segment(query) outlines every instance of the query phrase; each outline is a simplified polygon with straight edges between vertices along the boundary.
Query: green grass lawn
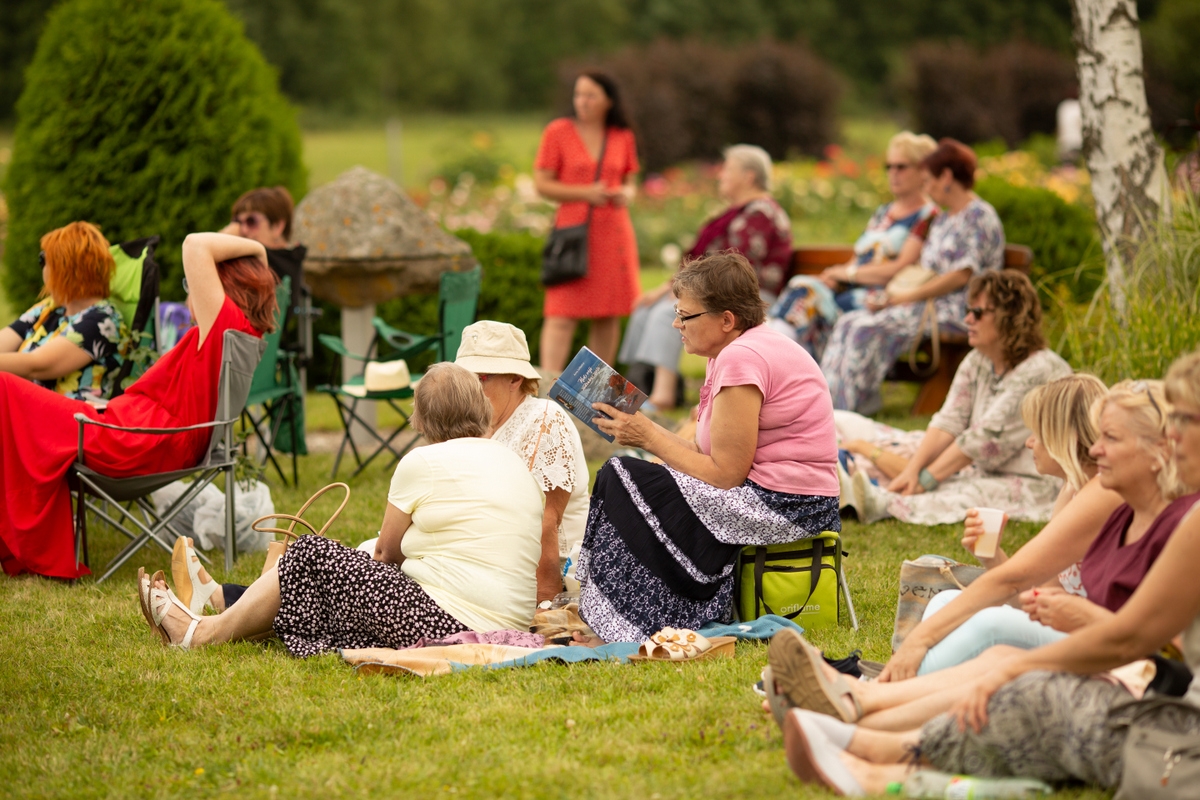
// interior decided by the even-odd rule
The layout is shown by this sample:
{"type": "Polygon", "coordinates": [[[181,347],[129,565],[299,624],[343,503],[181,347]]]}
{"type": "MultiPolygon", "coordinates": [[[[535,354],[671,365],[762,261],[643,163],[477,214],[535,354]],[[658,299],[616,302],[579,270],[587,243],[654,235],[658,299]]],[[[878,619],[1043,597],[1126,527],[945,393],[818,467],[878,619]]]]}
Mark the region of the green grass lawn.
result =
{"type": "MultiPolygon", "coordinates": [[[[682,665],[554,665],[495,672],[478,669],[437,679],[359,676],[333,654],[303,661],[292,660],[278,643],[233,645],[188,653],[164,649],[147,628],[136,605],[135,567],[169,570],[169,553],[145,549],[104,585],[86,579],[73,586],[28,576],[0,581],[0,776],[7,797],[208,796],[232,792],[251,797],[401,796],[642,797],[828,797],[795,781],[785,765],[779,733],[750,690],[766,660],[764,645],[739,642],[735,660],[682,665]]],[[[888,522],[867,527],[848,522],[845,527],[846,567],[862,627],[812,631],[809,638],[837,656],[859,647],[869,659],[888,655],[899,561],[931,551],[961,556],[955,526],[927,528],[888,522]]],[[[375,534],[381,521],[390,474],[382,467],[372,467],[353,483],[353,498],[331,534],[349,546],[375,534]]],[[[301,488],[271,487],[278,510],[291,512],[327,480],[330,455],[301,458],[301,488]]],[[[90,545],[93,566],[105,564],[125,542],[112,530],[93,529],[90,545]]],[[[217,579],[250,583],[261,569],[261,553],[242,554],[231,574],[215,567],[217,579]]],[[[1030,537],[1033,525],[1015,525],[1009,532],[1009,547],[1030,537]]],[[[317,508],[317,520],[338,502],[327,496],[317,508]]],[[[1063,797],[1102,797],[1085,791],[1063,797]]]]}

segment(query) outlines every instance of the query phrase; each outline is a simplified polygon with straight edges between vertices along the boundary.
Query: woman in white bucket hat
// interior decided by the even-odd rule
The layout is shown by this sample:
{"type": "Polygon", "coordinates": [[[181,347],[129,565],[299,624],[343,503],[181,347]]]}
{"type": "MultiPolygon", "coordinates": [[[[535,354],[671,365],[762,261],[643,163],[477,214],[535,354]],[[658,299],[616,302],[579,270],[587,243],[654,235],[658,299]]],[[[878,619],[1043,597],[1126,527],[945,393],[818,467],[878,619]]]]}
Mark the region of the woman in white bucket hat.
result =
{"type": "Polygon", "coordinates": [[[554,402],[537,398],[540,376],[530,361],[530,352],[524,332],[513,325],[484,319],[465,328],[455,363],[478,375],[493,410],[491,438],[513,450],[527,466],[547,496],[542,526],[542,557],[539,563],[537,597],[540,602],[549,601],[562,590],[562,563],[582,539],[589,508],[589,494],[587,465],[578,431],[567,413],[554,402]]]}

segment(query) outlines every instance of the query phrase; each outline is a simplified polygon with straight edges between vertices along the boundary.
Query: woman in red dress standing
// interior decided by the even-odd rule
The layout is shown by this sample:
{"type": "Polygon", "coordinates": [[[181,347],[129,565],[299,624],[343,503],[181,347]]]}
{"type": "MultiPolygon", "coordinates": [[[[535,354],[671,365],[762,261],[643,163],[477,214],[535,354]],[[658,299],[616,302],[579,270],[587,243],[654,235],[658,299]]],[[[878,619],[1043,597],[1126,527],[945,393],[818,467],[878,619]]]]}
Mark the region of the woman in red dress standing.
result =
{"type": "MultiPolygon", "coordinates": [[[[77,455],[78,429],[75,413],[125,427],[182,427],[214,420],[225,330],[234,329],[258,336],[274,327],[276,279],[267,265],[264,246],[254,240],[214,233],[198,233],[186,237],[182,249],[188,305],[197,324],[122,395],[110,402],[102,415],[89,403],[70,399],[17,376],[0,371],[0,563],[9,576],[26,571],[70,580],[89,573],[75,558],[71,502],[66,476],[77,455]]],[[[110,476],[122,477],[188,468],[200,461],[212,435],[210,428],[169,436],[129,433],[90,426],[85,431],[84,448],[87,466],[110,476]]]]}
{"type": "Polygon", "coordinates": [[[573,98],[574,118],[558,118],[546,127],[535,162],[535,187],[543,197],[560,203],[554,227],[559,228],[581,225],[587,220],[589,206],[592,212],[588,238],[588,272],[585,278],[546,288],[540,351],[541,366],[550,372],[561,372],[565,367],[578,320],[591,320],[588,346],[610,365],[615,361],[620,335],[619,318],[630,313],[639,293],[637,245],[627,207],[634,197],[636,174],[639,170],[634,136],[627,123],[614,80],[600,73],[586,72],[576,79],[573,98]],[[604,148],[600,176],[596,181],[597,160],[604,148]]]}

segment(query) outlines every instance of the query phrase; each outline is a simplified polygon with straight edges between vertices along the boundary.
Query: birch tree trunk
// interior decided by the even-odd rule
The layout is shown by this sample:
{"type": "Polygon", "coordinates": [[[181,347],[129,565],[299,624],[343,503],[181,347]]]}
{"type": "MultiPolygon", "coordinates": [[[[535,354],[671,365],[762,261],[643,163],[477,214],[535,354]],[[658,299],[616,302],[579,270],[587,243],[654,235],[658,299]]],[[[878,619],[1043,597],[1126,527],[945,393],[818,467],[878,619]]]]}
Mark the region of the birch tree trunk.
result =
{"type": "Polygon", "coordinates": [[[1089,171],[1113,300],[1119,311],[1125,308],[1125,286],[1131,261],[1148,226],[1170,213],[1169,185],[1162,154],[1151,129],[1144,82],[1142,51],[1135,0],[1071,0],[1083,127],[1083,150],[1089,171]]]}

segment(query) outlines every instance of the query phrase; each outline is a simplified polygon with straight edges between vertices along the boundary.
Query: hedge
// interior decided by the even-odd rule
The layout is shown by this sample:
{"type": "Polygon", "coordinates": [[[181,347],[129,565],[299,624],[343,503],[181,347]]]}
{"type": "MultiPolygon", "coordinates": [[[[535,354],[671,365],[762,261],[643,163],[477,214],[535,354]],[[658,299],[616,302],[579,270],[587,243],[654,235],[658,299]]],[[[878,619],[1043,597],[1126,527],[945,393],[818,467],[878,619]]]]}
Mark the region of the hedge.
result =
{"type": "Polygon", "coordinates": [[[218,0],[69,0],[52,11],[25,80],[6,189],[10,212],[5,282],[14,306],[30,303],[41,287],[37,241],[46,232],[79,218],[97,223],[112,243],[154,234],[163,236],[157,257],[163,269],[163,297],[174,300],[182,296],[180,246],[188,232],[216,229],[227,222],[231,204],[245,190],[262,185],[286,185],[298,199],[306,189],[299,128],[293,110],[278,92],[276,75],[242,31],[242,26],[218,0]]]}
{"type": "Polygon", "coordinates": [[[1042,188],[1016,186],[998,177],[988,177],[978,182],[974,190],[995,208],[1003,224],[1007,242],[1028,245],[1033,251],[1032,279],[1047,300],[1061,286],[1066,286],[1074,300],[1082,302],[1091,298],[1104,277],[1099,237],[1093,210],[1081,205],[1068,203],[1052,191],[1042,188]]]}

